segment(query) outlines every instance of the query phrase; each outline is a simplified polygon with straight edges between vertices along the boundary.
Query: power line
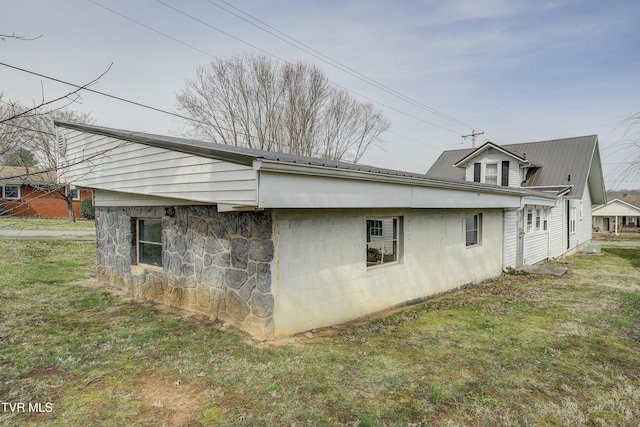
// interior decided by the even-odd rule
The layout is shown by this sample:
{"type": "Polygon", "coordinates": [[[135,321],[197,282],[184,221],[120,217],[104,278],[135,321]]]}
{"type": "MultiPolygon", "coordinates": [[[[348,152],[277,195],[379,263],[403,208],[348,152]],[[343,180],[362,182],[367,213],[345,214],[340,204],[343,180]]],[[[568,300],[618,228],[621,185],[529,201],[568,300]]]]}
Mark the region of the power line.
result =
{"type": "MultiPolygon", "coordinates": [[[[99,3],[94,0],[87,0],[90,2],[106,10],[158,34],[177,42],[198,52],[215,59],[215,56],[192,45],[177,39],[159,30],[153,28],[139,21],[129,17],[99,3]]],[[[271,53],[228,33],[202,20],[163,2],[159,0],[155,0],[159,3],[210,28],[263,53],[285,63],[289,62],[271,53]]],[[[360,97],[368,100],[376,104],[389,108],[406,116],[423,122],[430,125],[458,135],[459,132],[417,117],[399,109],[388,106],[388,105],[361,94],[331,81],[328,82],[334,86],[340,88],[360,97]]]]}
{"type": "MultiPolygon", "coordinates": [[[[245,15],[264,26],[278,33],[277,34],[254,23],[220,5],[215,3],[211,0],[205,0],[209,3],[268,33],[282,41],[307,53],[314,57],[347,73],[377,88],[402,100],[462,126],[470,128],[479,128],[455,118],[399,92],[388,86],[383,84],[332,58],[322,53],[310,46],[266,23],[224,0],[219,0],[223,3],[245,15]],[[283,36],[281,38],[278,34],[283,36]]],[[[162,3],[160,0],[155,1],[162,3]]]]}
{"type": "MultiPolygon", "coordinates": [[[[87,85],[80,85],[42,74],[12,65],[0,62],[0,66],[4,66],[15,70],[33,75],[70,86],[75,87],[78,91],[82,90],[110,98],[144,108],[170,115],[182,119],[196,123],[212,126],[218,129],[226,131],[231,131],[248,138],[253,139],[262,140],[268,143],[290,147],[292,144],[285,142],[278,142],[236,130],[232,130],[221,126],[188,117],[169,111],[138,102],[130,100],[103,92],[88,88],[87,85]]],[[[323,159],[323,153],[312,151],[311,154],[323,159]]],[[[98,80],[96,79],[91,83],[95,83],[98,80]]]]}

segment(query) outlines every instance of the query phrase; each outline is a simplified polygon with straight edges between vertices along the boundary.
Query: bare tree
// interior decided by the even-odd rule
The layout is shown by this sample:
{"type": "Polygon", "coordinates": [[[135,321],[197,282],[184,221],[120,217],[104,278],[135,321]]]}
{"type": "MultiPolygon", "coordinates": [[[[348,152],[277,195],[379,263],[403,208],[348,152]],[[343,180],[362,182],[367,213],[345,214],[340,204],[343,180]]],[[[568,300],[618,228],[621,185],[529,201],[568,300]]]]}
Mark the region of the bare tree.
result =
{"type": "Polygon", "coordinates": [[[613,145],[617,146],[616,150],[623,150],[628,153],[631,153],[628,158],[629,160],[624,167],[618,170],[616,178],[623,182],[628,178],[633,176],[640,177],[640,111],[632,114],[620,121],[616,128],[624,128],[624,137],[625,139],[613,145]]]}
{"type": "Polygon", "coordinates": [[[184,122],[187,131],[192,137],[224,144],[337,160],[357,162],[371,145],[378,142],[380,135],[388,129],[390,125],[381,112],[374,109],[372,105],[355,100],[347,91],[330,86],[327,78],[319,68],[302,62],[281,64],[265,56],[255,55],[245,55],[226,60],[219,59],[212,62],[209,67],[202,67],[197,70],[195,78],[186,80],[186,88],[177,95],[178,110],[189,119],[184,122]]]}
{"type": "MultiPolygon", "coordinates": [[[[36,109],[21,106],[18,102],[4,102],[0,94],[0,165],[12,166],[10,178],[16,179],[32,187],[38,194],[51,196],[64,200],[67,206],[69,222],[75,221],[75,214],[73,210],[73,192],[69,184],[58,181],[57,174],[59,167],[56,152],[55,132],[54,121],[59,120],[80,123],[91,124],[93,120],[89,113],[82,113],[65,108],[57,109],[46,109],[41,105],[36,109]],[[10,116],[12,120],[2,120],[10,116]]],[[[13,210],[29,208],[26,204],[22,206],[14,206],[13,210]]]]}

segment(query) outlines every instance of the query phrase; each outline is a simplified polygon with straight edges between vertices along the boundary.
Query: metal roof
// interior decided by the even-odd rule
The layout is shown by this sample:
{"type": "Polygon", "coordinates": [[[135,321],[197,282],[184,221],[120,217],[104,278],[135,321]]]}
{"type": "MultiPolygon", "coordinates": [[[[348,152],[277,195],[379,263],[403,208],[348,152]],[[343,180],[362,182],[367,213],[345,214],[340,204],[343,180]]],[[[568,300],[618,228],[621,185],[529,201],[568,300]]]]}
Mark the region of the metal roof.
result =
{"type": "Polygon", "coordinates": [[[208,142],[169,136],[160,135],[109,128],[90,125],[86,125],[56,121],[56,126],[84,131],[167,149],[230,162],[250,166],[256,160],[261,159],[289,163],[318,166],[397,176],[426,179],[424,174],[381,168],[365,165],[290,154],[208,142]]]}
{"type": "Polygon", "coordinates": [[[117,138],[123,140],[213,159],[251,166],[257,161],[263,160],[282,165],[294,165],[316,167],[309,173],[318,173],[320,169],[327,171],[353,171],[361,179],[390,180],[398,180],[441,188],[445,188],[488,193],[522,195],[526,194],[548,198],[549,194],[533,189],[506,187],[490,185],[443,177],[429,177],[425,174],[382,168],[361,164],[356,164],[270,151],[248,148],[182,138],[96,126],[56,121],[55,125],[59,127],[78,130],[84,132],[117,138]]]}
{"type": "MultiPolygon", "coordinates": [[[[525,185],[526,187],[573,186],[571,196],[582,196],[587,185],[594,191],[598,193],[596,199],[604,199],[604,186],[599,155],[597,135],[584,136],[526,143],[500,145],[502,148],[525,158],[533,165],[539,166],[525,185]]],[[[477,149],[465,149],[445,151],[441,155],[427,172],[426,176],[462,180],[466,177],[464,169],[453,166],[461,160],[472,158],[471,154],[476,151],[480,154],[484,146],[477,149]]]]}

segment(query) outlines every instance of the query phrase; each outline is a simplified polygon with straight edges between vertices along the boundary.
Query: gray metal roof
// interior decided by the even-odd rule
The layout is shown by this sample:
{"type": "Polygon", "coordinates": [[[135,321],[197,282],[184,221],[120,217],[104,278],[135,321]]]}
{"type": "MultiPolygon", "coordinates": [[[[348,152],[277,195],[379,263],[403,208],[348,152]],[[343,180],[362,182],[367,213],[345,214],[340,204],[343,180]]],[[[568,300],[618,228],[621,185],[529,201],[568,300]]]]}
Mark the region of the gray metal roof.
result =
{"type": "MultiPolygon", "coordinates": [[[[540,166],[526,183],[526,187],[567,186],[572,185],[571,195],[581,197],[588,184],[595,204],[604,199],[604,185],[599,155],[597,135],[585,136],[526,143],[500,145],[505,149],[526,158],[533,165],[540,166]]],[[[465,149],[445,151],[441,155],[426,173],[427,176],[458,180],[466,179],[464,169],[453,166],[462,159],[470,156],[475,151],[481,152],[484,146],[477,149],[465,149]]]]}
{"type": "Polygon", "coordinates": [[[56,121],[56,126],[84,131],[117,138],[129,141],[171,150],[250,166],[256,160],[262,159],[289,163],[319,166],[397,176],[426,179],[424,174],[381,168],[365,165],[290,154],[215,143],[175,137],[95,126],[56,121]]]}

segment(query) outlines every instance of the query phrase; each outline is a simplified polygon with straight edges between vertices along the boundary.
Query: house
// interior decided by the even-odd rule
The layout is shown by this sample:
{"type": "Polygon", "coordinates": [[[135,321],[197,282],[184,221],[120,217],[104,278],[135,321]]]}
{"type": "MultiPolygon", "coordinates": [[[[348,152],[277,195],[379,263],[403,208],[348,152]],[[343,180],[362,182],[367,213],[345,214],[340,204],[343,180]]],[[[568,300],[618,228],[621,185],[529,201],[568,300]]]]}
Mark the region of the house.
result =
{"type": "Polygon", "coordinates": [[[497,187],[535,190],[552,196],[551,200],[529,195],[524,196],[522,205],[515,209],[505,211],[504,226],[504,268],[517,267],[568,254],[578,250],[591,239],[592,225],[592,205],[605,203],[606,199],[597,135],[527,143],[500,145],[488,142],[477,148],[446,151],[441,155],[427,172],[427,176],[489,184],[497,187]]]}
{"type": "Polygon", "coordinates": [[[605,204],[597,206],[593,209],[594,225],[594,230],[602,232],[612,232],[617,235],[620,232],[640,232],[640,197],[635,197],[623,196],[609,201],[605,204]]]}
{"type": "Polygon", "coordinates": [[[143,133],[93,126],[56,122],[58,146],[64,181],[93,191],[96,212],[97,280],[145,298],[205,314],[229,323],[263,340],[341,323],[501,275],[504,263],[504,213],[519,211],[526,197],[542,206],[555,206],[557,194],[517,187],[429,178],[425,175],[143,133]]]}
{"type": "MultiPolygon", "coordinates": [[[[24,217],[59,218],[67,218],[69,214],[67,203],[61,195],[66,194],[67,189],[58,183],[56,172],[44,168],[16,166],[0,166],[0,185],[1,189],[0,200],[0,215],[24,217]]],[[[76,217],[80,217],[80,202],[91,196],[91,192],[87,190],[80,190],[71,186],[74,213],[76,217]]]]}

